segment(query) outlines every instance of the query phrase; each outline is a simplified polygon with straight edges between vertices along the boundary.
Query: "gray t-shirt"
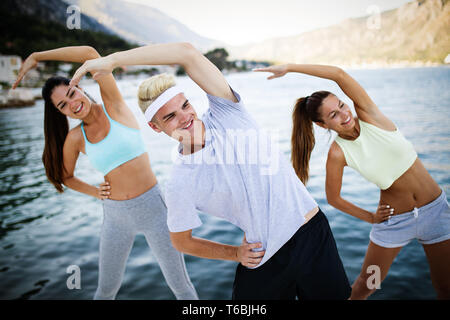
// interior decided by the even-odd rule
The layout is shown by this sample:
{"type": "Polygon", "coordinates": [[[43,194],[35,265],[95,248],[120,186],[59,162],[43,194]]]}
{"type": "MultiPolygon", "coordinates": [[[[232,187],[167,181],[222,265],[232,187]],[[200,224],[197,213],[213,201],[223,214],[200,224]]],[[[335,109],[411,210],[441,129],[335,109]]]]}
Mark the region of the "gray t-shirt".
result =
{"type": "Polygon", "coordinates": [[[238,101],[237,103],[218,97],[207,95],[209,102],[209,108],[202,118],[206,131],[204,148],[190,155],[183,155],[178,152],[166,190],[165,198],[168,209],[168,227],[171,232],[180,232],[198,227],[202,224],[197,211],[205,212],[226,220],[243,230],[249,243],[261,242],[266,252],[258,267],[264,263],[288,241],[305,221],[304,216],[318,205],[296,175],[292,166],[277,147],[277,143],[261,130],[245,108],[238,94],[233,91],[238,101]]]}

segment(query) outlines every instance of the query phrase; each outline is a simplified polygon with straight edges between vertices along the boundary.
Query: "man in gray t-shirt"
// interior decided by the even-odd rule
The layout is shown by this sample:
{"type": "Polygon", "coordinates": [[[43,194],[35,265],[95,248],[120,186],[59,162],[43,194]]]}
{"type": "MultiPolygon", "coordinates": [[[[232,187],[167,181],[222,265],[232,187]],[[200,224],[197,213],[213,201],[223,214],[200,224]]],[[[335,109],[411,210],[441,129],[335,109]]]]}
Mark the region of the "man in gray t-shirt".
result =
{"type": "Polygon", "coordinates": [[[236,102],[207,94],[210,107],[201,118],[205,128],[205,144],[203,148],[191,154],[185,155],[178,153],[171,176],[166,188],[166,202],[168,209],[168,223],[169,231],[175,233],[187,231],[199,227],[202,223],[198,216],[198,210],[227,220],[244,231],[248,243],[261,243],[265,253],[262,260],[256,267],[261,266],[289,240],[305,221],[305,215],[316,210],[318,206],[296,175],[292,167],[277,148],[275,143],[261,130],[247,111],[239,95],[233,91],[236,102]]]}
{"type": "Polygon", "coordinates": [[[176,113],[182,121],[179,126],[183,132],[172,132],[171,136],[181,140],[172,173],[166,188],[166,202],[168,209],[168,225],[173,245],[182,252],[204,258],[233,260],[240,262],[236,270],[232,299],[250,299],[347,299],[350,295],[351,289],[336,247],[327,219],[295,173],[293,168],[269,137],[261,130],[247,111],[239,95],[228,87],[233,98],[220,97],[208,93],[209,107],[200,121],[182,93],[172,88],[174,96],[158,111],[149,125],[156,130],[161,130],[163,119],[176,113]],[[242,245],[238,247],[214,242],[192,236],[192,229],[199,227],[202,223],[198,215],[199,210],[229,221],[244,231],[245,235],[242,245]],[[182,130],[193,130],[188,135],[182,130]]]}
{"type": "Polygon", "coordinates": [[[189,43],[172,43],[147,46],[113,54],[107,57],[88,61],[73,75],[76,81],[87,71],[97,75],[110,72],[118,66],[131,65],[182,65],[189,77],[208,95],[210,107],[201,120],[197,116],[196,111],[170,77],[159,75],[146,80],[139,87],[139,104],[150,127],[180,141],[180,149],[167,189],[168,222],[172,243],[176,249],[188,254],[209,259],[233,260],[238,262],[233,290],[233,299],[293,299],[297,296],[302,299],[348,299],[351,290],[336,247],[327,219],[296,175],[292,167],[246,111],[239,95],[231,89],[221,72],[189,43]],[[201,226],[198,210],[226,219],[243,230],[246,234],[240,246],[228,245],[192,236],[192,229],[201,226]]]}

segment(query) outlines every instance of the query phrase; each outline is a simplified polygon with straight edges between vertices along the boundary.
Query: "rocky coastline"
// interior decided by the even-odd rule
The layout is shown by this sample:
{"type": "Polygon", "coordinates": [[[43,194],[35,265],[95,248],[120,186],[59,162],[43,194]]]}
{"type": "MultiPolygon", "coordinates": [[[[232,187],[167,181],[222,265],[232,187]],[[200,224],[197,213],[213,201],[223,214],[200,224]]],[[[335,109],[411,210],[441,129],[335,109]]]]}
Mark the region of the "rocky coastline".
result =
{"type": "Polygon", "coordinates": [[[36,89],[32,88],[18,88],[14,90],[8,89],[0,90],[0,109],[11,108],[15,108],[31,106],[35,105],[35,100],[42,99],[41,93],[40,92],[40,88],[36,89]]]}

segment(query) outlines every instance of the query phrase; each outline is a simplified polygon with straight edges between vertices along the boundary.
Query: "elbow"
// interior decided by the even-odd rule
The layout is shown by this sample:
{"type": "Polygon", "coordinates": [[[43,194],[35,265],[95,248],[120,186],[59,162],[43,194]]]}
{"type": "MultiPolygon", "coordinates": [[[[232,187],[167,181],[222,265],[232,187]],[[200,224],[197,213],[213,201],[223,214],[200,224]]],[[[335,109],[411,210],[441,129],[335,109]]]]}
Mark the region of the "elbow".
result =
{"type": "Polygon", "coordinates": [[[185,51],[197,51],[197,49],[189,42],[182,42],[178,43],[178,46],[180,46],[180,50],[181,49],[185,51]]]}
{"type": "Polygon", "coordinates": [[[327,194],[327,202],[332,206],[336,208],[339,208],[339,205],[341,201],[341,199],[340,195],[334,195],[332,196],[327,194]]]}
{"type": "Polygon", "coordinates": [[[82,48],[85,52],[87,59],[87,60],[94,59],[101,57],[97,50],[94,48],[90,46],[82,46],[82,48]]]}
{"type": "Polygon", "coordinates": [[[331,198],[327,198],[327,201],[332,207],[337,208],[338,204],[337,203],[339,202],[335,200],[337,199],[331,198]]]}
{"type": "Polygon", "coordinates": [[[192,44],[189,42],[181,42],[177,44],[179,47],[180,51],[186,54],[187,55],[193,55],[201,53],[196,48],[193,44],[192,44]]]}
{"type": "Polygon", "coordinates": [[[181,42],[183,43],[178,43],[179,48],[178,48],[182,55],[183,67],[185,67],[195,61],[196,61],[197,58],[202,56],[202,55],[191,43],[187,42],[181,42]]]}
{"type": "Polygon", "coordinates": [[[182,253],[186,253],[185,252],[183,245],[180,242],[174,241],[172,239],[172,246],[178,251],[182,253]]]}
{"type": "Polygon", "coordinates": [[[343,69],[339,67],[335,67],[335,75],[336,79],[335,81],[339,83],[341,81],[345,79],[348,75],[343,69]]]}
{"type": "Polygon", "coordinates": [[[186,252],[186,240],[176,236],[176,233],[172,233],[171,231],[170,236],[170,237],[172,244],[172,246],[178,251],[184,253],[186,252]]]}
{"type": "Polygon", "coordinates": [[[71,179],[72,181],[73,175],[69,175],[71,176],[67,176],[63,177],[61,183],[62,181],[62,184],[68,187],[69,187],[70,183],[71,179]]]}

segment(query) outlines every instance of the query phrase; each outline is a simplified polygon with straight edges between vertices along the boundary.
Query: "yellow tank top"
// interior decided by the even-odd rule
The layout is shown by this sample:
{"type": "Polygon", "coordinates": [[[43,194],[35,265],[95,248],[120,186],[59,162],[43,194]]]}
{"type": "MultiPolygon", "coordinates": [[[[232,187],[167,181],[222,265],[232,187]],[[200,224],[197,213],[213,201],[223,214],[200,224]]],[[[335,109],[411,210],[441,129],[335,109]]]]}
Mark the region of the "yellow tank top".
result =
{"type": "Polygon", "coordinates": [[[417,154],[412,145],[403,135],[398,128],[394,131],[390,131],[384,130],[366,122],[359,120],[360,128],[360,134],[358,138],[354,140],[347,140],[337,136],[335,140],[343,151],[346,161],[349,166],[357,171],[367,180],[377,185],[380,189],[385,190],[389,188],[400,176],[410,168],[417,158],[417,154]]]}

